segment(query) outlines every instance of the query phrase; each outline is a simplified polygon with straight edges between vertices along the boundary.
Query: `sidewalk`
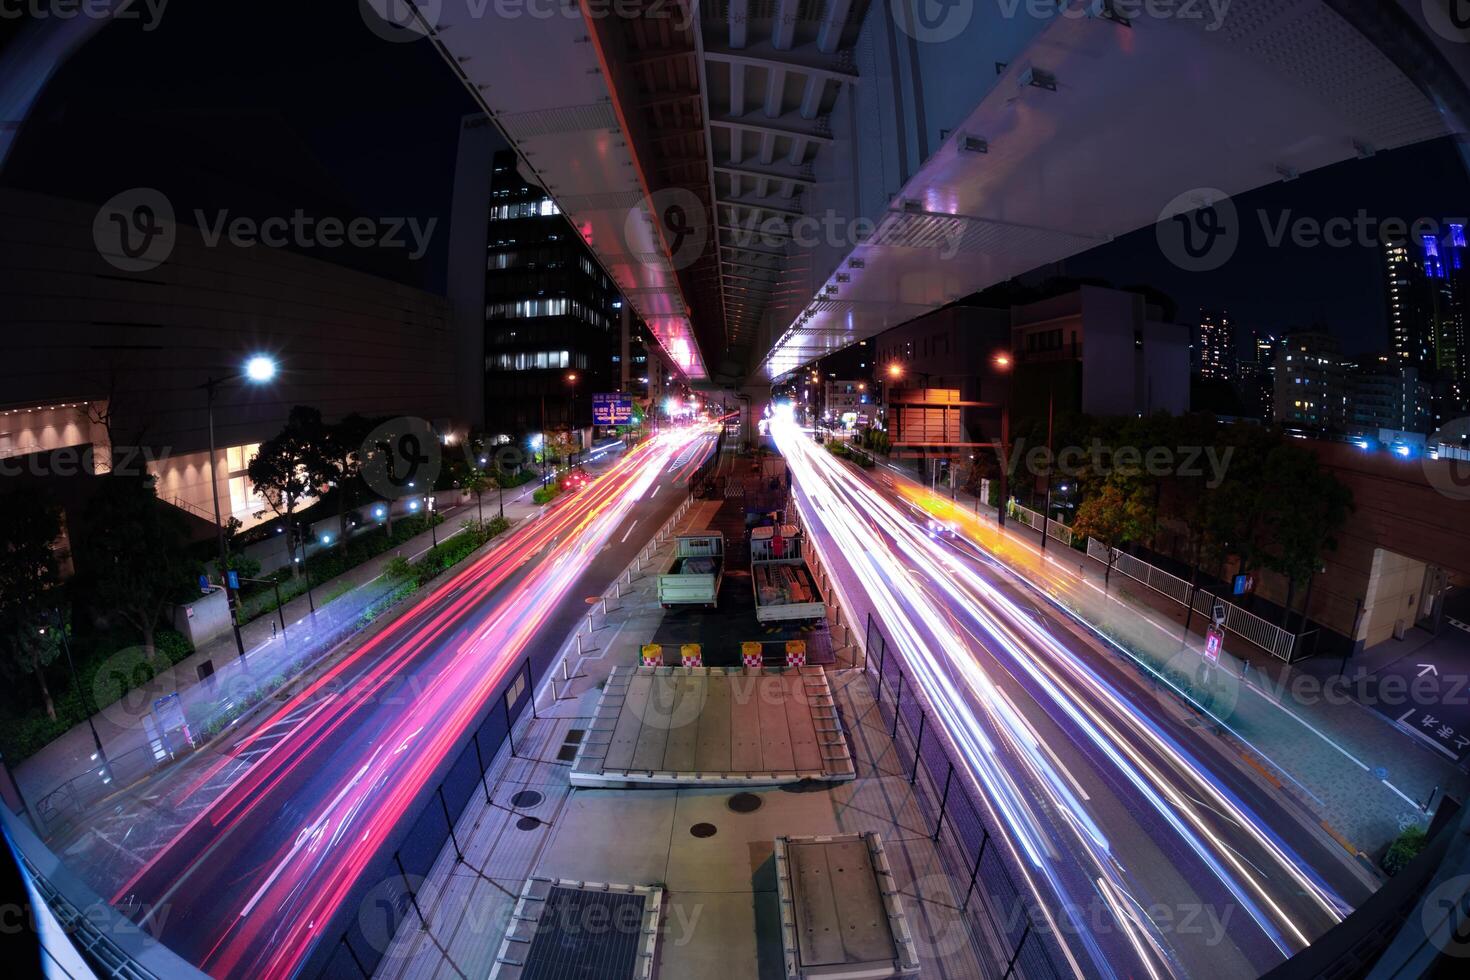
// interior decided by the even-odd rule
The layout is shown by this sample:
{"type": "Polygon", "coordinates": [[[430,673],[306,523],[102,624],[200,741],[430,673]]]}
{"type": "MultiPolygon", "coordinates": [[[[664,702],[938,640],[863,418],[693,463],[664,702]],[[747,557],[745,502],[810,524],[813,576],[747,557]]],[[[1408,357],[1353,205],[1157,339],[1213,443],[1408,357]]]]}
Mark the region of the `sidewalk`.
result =
{"type": "MultiPolygon", "coordinates": [[[[1306,807],[1344,847],[1375,860],[1404,827],[1428,824],[1423,805],[1435,790],[1464,798],[1470,778],[1452,763],[1414,740],[1373,709],[1353,699],[1351,687],[1335,681],[1340,662],[1310,659],[1291,666],[1232,634],[1227,634],[1218,667],[1208,673],[1211,713],[1223,737],[1234,741],[1247,763],[1306,807]]],[[[1104,639],[1163,684],[1174,684],[1163,675],[1196,677],[1204,663],[1204,617],[1194,614],[1190,635],[1184,636],[1185,608],[1115,569],[1107,582],[1104,565],[1052,539],[1043,553],[1040,532],[1008,519],[1003,530],[997,526],[996,511],[963,491],[928,490],[914,477],[879,458],[879,467],[869,472],[892,478],[899,493],[942,519],[953,521],[965,537],[1093,628],[1104,639]]]]}
{"type": "MultiPolygon", "coordinates": [[[[383,569],[397,556],[416,561],[432,547],[435,537],[441,544],[461,532],[461,522],[479,516],[475,500],[443,509],[445,521],[339,576],[314,586],[311,599],[305,593],[284,603],[280,616],[273,610],[240,627],[246,655],[239,656],[233,633],[228,631],[99,710],[91,719],[106,755],[106,768],[98,757],[89,724],[78,724],[14,768],[15,778],[44,838],[68,825],[93,804],[145,776],[170,758],[153,709],[157,700],[177,693],[182,716],[196,735],[219,714],[249,700],[267,682],[306,669],[359,627],[359,619],[373,607],[389,601],[398,584],[382,578],[383,569]]],[[[504,513],[513,526],[538,515],[543,509],[530,501],[538,480],[506,492],[504,513]]],[[[136,650],[118,654],[115,671],[128,676],[137,666],[136,650]]],[[[483,502],[487,520],[498,513],[498,497],[487,493],[483,502]]],[[[97,688],[109,687],[109,667],[99,670],[97,688]]]]}
{"type": "MultiPolygon", "coordinates": [[[[1006,968],[979,934],[979,901],[962,910],[967,882],[962,858],[945,864],[948,835],[931,840],[931,817],[906,773],[907,759],[896,747],[861,672],[833,669],[828,674],[858,770],[854,782],[754,788],[736,798],[734,789],[577,789],[569,784],[569,752],[585,737],[601,688],[613,667],[639,664],[640,645],[653,639],[665,614],[656,601],[656,570],[673,551],[665,541],[643,565],[595,631],[565,645],[566,675],[554,668],[537,694],[538,713],[522,715],[512,749],[503,749],[489,762],[482,793],[477,789],[426,877],[411,877],[415,901],[385,902],[402,894],[402,878],[395,874],[370,887],[360,906],[368,949],[354,949],[354,957],[381,980],[452,980],[491,974],[524,882],[532,874],[571,880],[657,886],[665,891],[653,973],[654,977],[783,977],[782,925],[773,852],[775,836],[880,832],[926,976],[968,978],[1000,975],[1006,968]]],[[[678,532],[698,533],[721,505],[713,500],[693,505],[678,532]]]]}

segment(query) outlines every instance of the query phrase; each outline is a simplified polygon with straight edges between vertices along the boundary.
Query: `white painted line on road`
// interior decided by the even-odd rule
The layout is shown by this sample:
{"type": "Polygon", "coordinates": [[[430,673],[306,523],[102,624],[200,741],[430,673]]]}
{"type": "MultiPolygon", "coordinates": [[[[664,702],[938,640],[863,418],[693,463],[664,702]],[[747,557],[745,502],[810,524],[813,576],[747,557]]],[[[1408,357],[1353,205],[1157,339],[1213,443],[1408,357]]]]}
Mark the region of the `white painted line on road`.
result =
{"type": "Polygon", "coordinates": [[[622,538],[620,543],[625,543],[638,523],[638,519],[635,519],[628,529],[628,530],[622,538]]]}
{"type": "Polygon", "coordinates": [[[1452,752],[1419,730],[1414,726],[1407,724],[1405,720],[1413,714],[1416,709],[1411,709],[1397,719],[1397,723],[1400,728],[1417,738],[1423,741],[1438,751],[1444,754],[1454,761],[1458,763],[1458,757],[1452,752]]]}
{"type": "Polygon", "coordinates": [[[663,484],[659,482],[655,487],[651,494],[649,496],[650,500],[657,495],[663,484]]]}

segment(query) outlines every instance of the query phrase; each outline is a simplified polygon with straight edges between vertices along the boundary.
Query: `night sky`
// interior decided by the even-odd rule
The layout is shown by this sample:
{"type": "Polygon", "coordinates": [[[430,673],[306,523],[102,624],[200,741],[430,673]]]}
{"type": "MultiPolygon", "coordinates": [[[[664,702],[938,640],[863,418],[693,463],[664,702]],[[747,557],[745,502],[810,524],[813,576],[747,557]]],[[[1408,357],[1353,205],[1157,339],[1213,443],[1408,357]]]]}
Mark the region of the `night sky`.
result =
{"type": "MultiPolygon", "coordinates": [[[[411,264],[400,255],[355,255],[344,249],[322,256],[436,291],[444,291],[450,202],[460,118],[476,108],[462,85],[427,42],[389,43],[366,28],[356,0],[290,4],[269,15],[257,5],[175,0],[156,29],[148,34],[125,22],[106,27],[55,79],[23,129],[3,183],[98,203],[129,187],[152,186],[166,191],[182,215],[197,207],[267,215],[299,207],[321,215],[438,218],[439,226],[425,259],[411,264]]],[[[1151,284],[1176,299],[1180,321],[1192,323],[1200,307],[1229,310],[1244,344],[1252,327],[1271,332],[1320,322],[1340,336],[1348,354],[1377,350],[1386,345],[1382,271],[1377,248],[1269,248],[1256,211],[1277,220],[1285,209],[1321,221],[1363,209],[1376,218],[1463,217],[1470,213],[1467,148],[1442,140],[1344,163],[1238,197],[1244,235],[1233,259],[1217,272],[1193,274],[1180,271],[1163,258],[1151,227],[1045,270],[1128,285],[1151,284]]]]}

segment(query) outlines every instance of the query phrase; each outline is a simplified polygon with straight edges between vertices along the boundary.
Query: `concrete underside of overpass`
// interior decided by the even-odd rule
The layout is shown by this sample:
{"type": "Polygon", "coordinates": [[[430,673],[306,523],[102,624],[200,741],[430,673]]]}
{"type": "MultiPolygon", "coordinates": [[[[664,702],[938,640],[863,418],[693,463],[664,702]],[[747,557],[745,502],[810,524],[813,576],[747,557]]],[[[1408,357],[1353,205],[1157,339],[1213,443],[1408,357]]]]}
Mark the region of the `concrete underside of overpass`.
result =
{"type": "Polygon", "coordinates": [[[1467,47],[1416,3],[1372,4],[1356,0],[1254,0],[1179,6],[1163,17],[1143,5],[1058,3],[1039,16],[1023,5],[954,4],[963,17],[916,18],[911,0],[865,3],[860,0],[704,0],[698,3],[641,6],[636,17],[599,16],[584,2],[581,18],[470,18],[450,4],[422,4],[425,30],[628,295],[687,381],[708,387],[770,382],[815,359],[1004,279],[1157,224],[1164,253],[1186,267],[1200,258],[1168,236],[1184,234],[1199,208],[1218,205],[1229,235],[1230,196],[1326,166],[1468,129],[1467,47]]]}

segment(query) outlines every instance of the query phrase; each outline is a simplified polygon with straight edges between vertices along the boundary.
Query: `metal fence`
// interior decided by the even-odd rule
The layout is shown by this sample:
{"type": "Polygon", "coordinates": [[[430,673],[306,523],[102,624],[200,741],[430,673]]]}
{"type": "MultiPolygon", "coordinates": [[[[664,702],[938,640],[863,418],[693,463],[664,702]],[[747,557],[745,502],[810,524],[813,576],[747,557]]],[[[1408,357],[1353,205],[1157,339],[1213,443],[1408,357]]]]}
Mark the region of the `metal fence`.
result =
{"type": "Polygon", "coordinates": [[[901,653],[890,647],[871,613],[867,620],[864,670],[881,718],[888,730],[921,809],[934,824],[930,835],[965,888],[959,909],[984,941],[976,945],[985,976],[1005,980],[1010,977],[1049,978],[1070,975],[1056,966],[1054,954],[1037,914],[1035,897],[1018,888],[1002,851],[969,787],[962,767],[957,768],[947,745],[903,665],[901,653]]]}
{"type": "MultiPolygon", "coordinates": [[[[531,664],[529,656],[518,671],[506,680],[497,702],[491,705],[433,791],[421,795],[416,816],[400,825],[406,828],[392,852],[378,855],[358,878],[359,887],[369,883],[373,900],[395,925],[412,913],[427,930],[428,926],[418,902],[419,886],[428,876],[444,845],[452,842],[457,859],[462,859],[462,851],[453,827],[475,794],[482,793],[487,806],[492,804],[492,791],[485,775],[501,746],[507,743],[513,756],[517,753],[512,728],[528,708],[535,714],[531,664]]],[[[314,974],[318,979],[370,980],[380,962],[395,930],[374,930],[371,936],[364,931],[364,916],[353,915],[349,924],[330,946],[324,944],[313,956],[321,965],[314,974]]]]}
{"type": "Polygon", "coordinates": [[[1069,547],[1074,544],[1074,533],[1070,527],[1054,518],[1048,520],[1040,513],[1013,502],[1010,506],[1010,516],[1018,522],[1041,532],[1044,526],[1047,536],[1069,547]]]}
{"type": "Polygon", "coordinates": [[[1191,608],[1209,618],[1216,604],[1222,605],[1226,612],[1224,628],[1288,663],[1296,659],[1299,636],[1239,607],[1206,588],[1201,588],[1122,551],[1110,548],[1095,539],[1088,538],[1086,550],[1088,556],[1121,572],[1181,604],[1191,608]]]}

